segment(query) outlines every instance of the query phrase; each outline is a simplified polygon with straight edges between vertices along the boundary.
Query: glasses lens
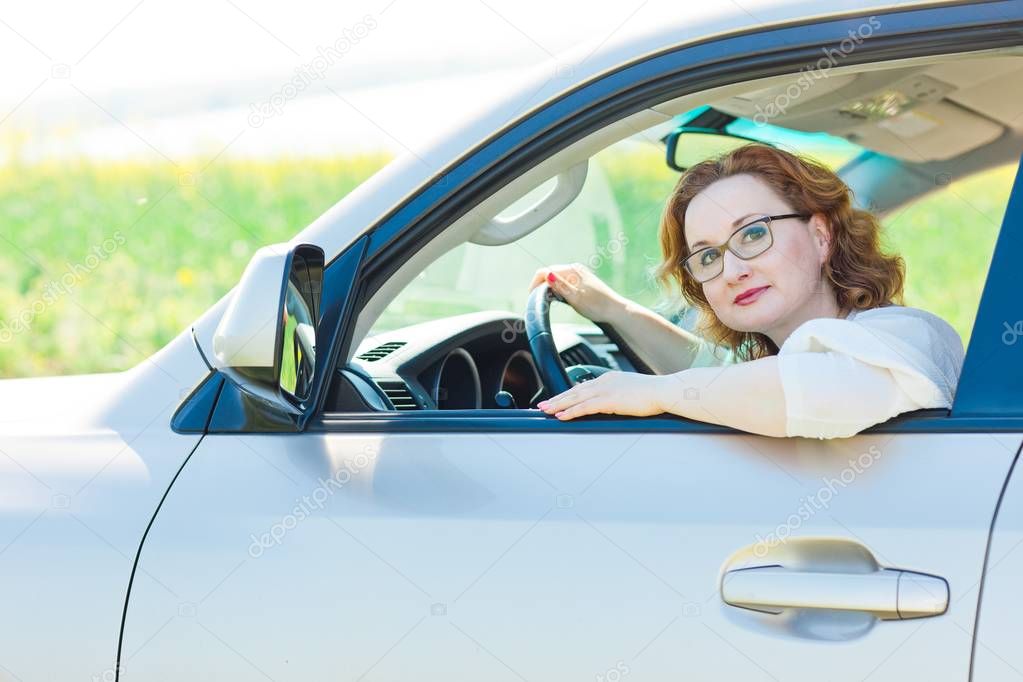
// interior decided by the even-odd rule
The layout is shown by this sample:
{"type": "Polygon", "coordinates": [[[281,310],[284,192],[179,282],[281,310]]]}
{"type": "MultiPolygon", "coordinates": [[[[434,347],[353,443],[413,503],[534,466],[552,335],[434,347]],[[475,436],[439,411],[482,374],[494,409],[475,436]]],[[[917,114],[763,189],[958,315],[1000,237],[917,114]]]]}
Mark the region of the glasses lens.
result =
{"type": "Polygon", "coordinates": [[[714,277],[720,272],[723,263],[720,249],[713,247],[708,247],[696,252],[688,257],[685,262],[687,268],[696,280],[702,282],[710,279],[714,277]]]}
{"type": "Polygon", "coordinates": [[[729,245],[743,258],[751,258],[765,251],[772,243],[772,236],[768,224],[764,222],[756,222],[745,226],[734,234],[729,245]]]}
{"type": "MultiPolygon", "coordinates": [[[[744,259],[752,258],[766,251],[774,243],[768,222],[764,220],[755,222],[745,226],[733,234],[729,244],[730,248],[739,256],[744,259]]],[[[723,270],[723,254],[721,250],[715,247],[708,247],[691,254],[684,262],[685,267],[697,281],[704,282],[716,277],[723,270]]]]}

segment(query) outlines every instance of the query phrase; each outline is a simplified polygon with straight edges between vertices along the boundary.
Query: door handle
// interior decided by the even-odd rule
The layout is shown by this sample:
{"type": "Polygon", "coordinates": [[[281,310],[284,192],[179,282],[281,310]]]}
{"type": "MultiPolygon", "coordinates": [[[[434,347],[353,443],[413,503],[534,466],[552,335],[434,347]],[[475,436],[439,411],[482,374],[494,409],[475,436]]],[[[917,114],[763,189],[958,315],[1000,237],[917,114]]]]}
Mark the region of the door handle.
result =
{"type": "Polygon", "coordinates": [[[791,570],[779,565],[730,570],[724,574],[720,589],[724,602],[733,606],[776,614],[790,608],[825,609],[869,613],[883,620],[906,619],[936,616],[946,612],[949,601],[948,581],[940,577],[906,570],[884,569],[863,573],[845,573],[791,570]]]}

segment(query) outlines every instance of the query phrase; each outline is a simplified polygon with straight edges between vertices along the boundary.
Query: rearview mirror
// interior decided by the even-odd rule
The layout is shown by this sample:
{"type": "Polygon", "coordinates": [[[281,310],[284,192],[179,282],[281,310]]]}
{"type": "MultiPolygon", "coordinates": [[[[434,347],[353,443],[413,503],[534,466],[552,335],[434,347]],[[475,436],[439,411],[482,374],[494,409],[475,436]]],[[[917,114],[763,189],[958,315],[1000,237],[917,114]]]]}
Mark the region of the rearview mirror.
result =
{"type": "Polygon", "coordinates": [[[316,329],[319,318],[325,253],[319,247],[306,244],[290,247],[286,243],[259,248],[249,263],[213,336],[214,365],[243,390],[297,412],[297,405],[309,397],[309,390],[316,371],[316,329]]]}
{"type": "Polygon", "coordinates": [[[748,144],[754,143],[774,146],[769,143],[716,129],[686,126],[681,126],[666,137],[666,159],[668,166],[677,171],[684,171],[702,161],[722,155],[748,144]]]}

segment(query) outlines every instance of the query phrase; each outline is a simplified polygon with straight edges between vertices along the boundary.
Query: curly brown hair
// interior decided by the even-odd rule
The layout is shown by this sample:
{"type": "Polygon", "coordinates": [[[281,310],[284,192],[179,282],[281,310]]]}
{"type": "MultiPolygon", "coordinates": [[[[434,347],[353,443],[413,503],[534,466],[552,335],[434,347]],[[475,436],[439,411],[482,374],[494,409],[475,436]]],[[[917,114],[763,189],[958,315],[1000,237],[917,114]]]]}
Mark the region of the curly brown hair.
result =
{"type": "Polygon", "coordinates": [[[663,260],[654,272],[658,282],[670,290],[676,283],[685,302],[699,310],[698,334],[728,348],[744,361],[777,354],[778,347],[765,333],[734,331],[718,319],[704,294],[702,284],[691,277],[681,264],[690,253],[685,236],[685,211],[696,195],[716,181],[731,176],[747,174],[763,180],[798,213],[823,215],[831,231],[831,248],[821,273],[835,290],[838,306],[843,313],[894,304],[903,305],[905,262],[900,256],[883,253],[880,244],[880,223],[872,213],[853,207],[850,189],[834,172],[815,160],[762,144],[749,144],[717,157],[703,161],[686,170],[679,179],[663,210],[659,231],[663,260]]]}

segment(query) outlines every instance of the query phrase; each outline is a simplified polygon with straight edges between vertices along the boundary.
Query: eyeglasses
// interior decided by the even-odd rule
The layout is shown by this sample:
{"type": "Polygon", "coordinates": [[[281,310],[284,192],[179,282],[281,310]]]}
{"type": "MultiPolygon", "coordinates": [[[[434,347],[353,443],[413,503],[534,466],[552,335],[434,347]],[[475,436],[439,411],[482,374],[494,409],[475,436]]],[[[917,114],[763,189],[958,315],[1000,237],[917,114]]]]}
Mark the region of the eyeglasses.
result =
{"type": "Polygon", "coordinates": [[[683,266],[697,282],[704,283],[720,275],[723,270],[724,261],[722,248],[726,248],[742,260],[749,260],[765,252],[774,243],[770,226],[772,221],[793,218],[807,219],[811,214],[791,213],[771,216],[763,216],[738,228],[725,243],[715,246],[707,246],[696,251],[684,259],[683,266]]]}

